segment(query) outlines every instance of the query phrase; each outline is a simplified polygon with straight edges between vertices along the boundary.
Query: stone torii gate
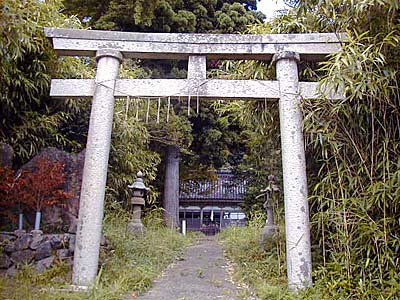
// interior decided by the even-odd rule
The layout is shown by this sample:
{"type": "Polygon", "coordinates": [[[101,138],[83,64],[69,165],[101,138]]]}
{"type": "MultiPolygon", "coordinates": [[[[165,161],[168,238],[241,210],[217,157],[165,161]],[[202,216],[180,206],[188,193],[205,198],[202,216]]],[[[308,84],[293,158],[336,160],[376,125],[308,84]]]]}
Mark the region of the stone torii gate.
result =
{"type": "MultiPolygon", "coordinates": [[[[52,79],[50,95],[55,98],[88,97],[93,98],[87,143],[80,202],[79,218],[73,270],[73,284],[85,287],[93,283],[97,274],[105,189],[111,136],[114,102],[114,97],[163,97],[172,95],[183,97],[195,96],[204,99],[265,99],[279,101],[279,105],[285,211],[287,262],[289,287],[296,290],[311,285],[311,252],[304,142],[302,130],[302,114],[300,106],[301,98],[321,98],[321,92],[318,88],[319,84],[314,82],[299,82],[297,65],[300,60],[309,61],[321,61],[329,54],[339,50],[341,37],[331,33],[262,35],[137,33],[45,28],[45,35],[52,40],[55,51],[61,56],[95,56],[97,60],[96,79],[52,79]],[[206,79],[206,59],[243,59],[272,60],[276,63],[277,81],[206,79]],[[119,67],[123,58],[164,59],[188,59],[188,79],[117,79],[119,67]]],[[[339,94],[328,91],[325,96],[334,99],[342,98],[339,94]]]]}

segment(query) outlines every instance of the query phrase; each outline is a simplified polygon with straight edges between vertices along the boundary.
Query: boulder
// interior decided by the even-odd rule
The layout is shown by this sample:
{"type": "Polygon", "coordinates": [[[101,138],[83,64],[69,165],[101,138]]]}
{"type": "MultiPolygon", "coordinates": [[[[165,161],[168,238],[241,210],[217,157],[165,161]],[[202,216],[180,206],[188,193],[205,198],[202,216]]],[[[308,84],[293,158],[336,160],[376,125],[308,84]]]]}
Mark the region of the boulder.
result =
{"type": "Polygon", "coordinates": [[[45,241],[44,243],[39,246],[36,250],[34,257],[35,257],[35,260],[40,260],[47,257],[51,256],[53,251],[50,241],[45,241]]]}
{"type": "Polygon", "coordinates": [[[54,261],[54,256],[50,256],[50,257],[45,258],[38,261],[36,263],[35,269],[37,273],[42,273],[47,269],[51,267],[54,261]]]}
{"type": "Polygon", "coordinates": [[[56,251],[56,257],[59,259],[63,259],[67,257],[70,257],[71,255],[71,254],[68,249],[60,249],[56,251]]]}
{"type": "Polygon", "coordinates": [[[58,235],[55,235],[50,238],[51,247],[54,249],[59,249],[63,248],[63,246],[65,242],[63,241],[63,237],[58,235]]]}
{"type": "Polygon", "coordinates": [[[13,234],[9,233],[1,233],[0,236],[0,243],[7,243],[11,241],[14,241],[16,238],[13,234]]]}
{"type": "Polygon", "coordinates": [[[21,237],[21,236],[26,234],[26,231],[22,229],[18,229],[13,232],[13,233],[15,237],[21,237]]]}
{"type": "Polygon", "coordinates": [[[0,142],[0,167],[11,167],[12,165],[12,159],[13,161],[14,153],[13,148],[9,145],[5,143],[0,142]]]}
{"type": "Polygon", "coordinates": [[[34,255],[34,251],[33,251],[30,249],[26,249],[18,251],[12,253],[11,256],[11,260],[16,264],[28,264],[33,261],[34,255]]]}
{"type": "Polygon", "coordinates": [[[17,275],[18,271],[18,270],[16,266],[17,265],[12,265],[11,267],[7,269],[6,274],[11,277],[15,277],[17,275]]]}
{"type": "Polygon", "coordinates": [[[17,239],[14,244],[15,246],[15,250],[17,251],[27,249],[32,241],[32,237],[31,235],[26,233],[17,238],[17,239]]]}
{"type": "Polygon", "coordinates": [[[4,252],[7,253],[11,253],[15,251],[15,242],[11,242],[7,244],[4,248],[4,252]]]}
{"type": "Polygon", "coordinates": [[[8,269],[12,264],[12,262],[8,255],[4,253],[1,253],[0,256],[0,269],[8,269]]]}
{"type": "Polygon", "coordinates": [[[34,250],[38,249],[38,248],[42,243],[46,241],[46,240],[45,236],[41,235],[36,235],[34,236],[33,236],[32,240],[29,246],[30,249],[34,250]]]}

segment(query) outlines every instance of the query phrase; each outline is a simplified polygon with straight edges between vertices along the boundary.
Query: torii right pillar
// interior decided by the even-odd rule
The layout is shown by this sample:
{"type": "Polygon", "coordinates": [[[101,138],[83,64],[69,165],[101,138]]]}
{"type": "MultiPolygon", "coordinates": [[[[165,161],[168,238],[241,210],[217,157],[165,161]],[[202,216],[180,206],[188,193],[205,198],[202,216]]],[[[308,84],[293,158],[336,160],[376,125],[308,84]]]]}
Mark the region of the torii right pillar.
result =
{"type": "Polygon", "coordinates": [[[279,82],[280,92],[279,108],[282,158],[285,217],[287,261],[287,268],[289,288],[293,290],[302,289],[312,285],[311,270],[312,272],[311,253],[310,228],[306,170],[304,140],[302,129],[303,118],[301,108],[301,100],[299,91],[298,64],[300,58],[298,53],[287,51],[283,51],[275,54],[274,59],[276,66],[277,78],[279,82]]]}

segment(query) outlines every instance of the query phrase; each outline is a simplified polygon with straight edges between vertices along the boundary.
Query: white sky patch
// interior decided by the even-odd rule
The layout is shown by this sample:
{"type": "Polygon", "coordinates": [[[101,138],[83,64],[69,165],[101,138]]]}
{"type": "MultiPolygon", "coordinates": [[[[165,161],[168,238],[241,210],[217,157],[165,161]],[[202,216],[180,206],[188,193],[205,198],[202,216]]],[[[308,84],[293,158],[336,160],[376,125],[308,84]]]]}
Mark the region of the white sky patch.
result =
{"type": "Polygon", "coordinates": [[[273,18],[276,10],[279,10],[288,8],[283,1],[284,0],[262,0],[258,2],[257,3],[257,7],[259,11],[263,12],[266,16],[268,20],[273,18]]]}

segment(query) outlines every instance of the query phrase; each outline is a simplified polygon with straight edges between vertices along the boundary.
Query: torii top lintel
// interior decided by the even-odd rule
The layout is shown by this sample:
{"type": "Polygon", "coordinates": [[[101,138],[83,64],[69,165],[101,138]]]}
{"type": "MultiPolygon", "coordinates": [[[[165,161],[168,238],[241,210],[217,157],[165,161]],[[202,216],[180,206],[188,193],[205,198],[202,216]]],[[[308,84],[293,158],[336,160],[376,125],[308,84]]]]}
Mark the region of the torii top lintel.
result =
{"type": "Polygon", "coordinates": [[[52,40],[54,48],[60,56],[94,56],[97,50],[103,48],[110,48],[121,51],[125,58],[160,59],[186,59],[191,55],[205,55],[209,58],[232,59],[249,59],[270,60],[274,54],[280,51],[291,51],[299,53],[302,60],[317,61],[324,60],[327,55],[339,51],[342,42],[345,38],[345,34],[325,33],[287,34],[203,34],[181,33],[146,33],[126,32],[49,28],[45,28],[45,35],[52,40]]]}

